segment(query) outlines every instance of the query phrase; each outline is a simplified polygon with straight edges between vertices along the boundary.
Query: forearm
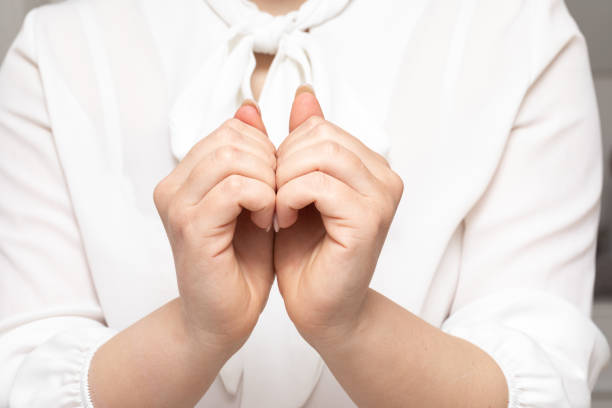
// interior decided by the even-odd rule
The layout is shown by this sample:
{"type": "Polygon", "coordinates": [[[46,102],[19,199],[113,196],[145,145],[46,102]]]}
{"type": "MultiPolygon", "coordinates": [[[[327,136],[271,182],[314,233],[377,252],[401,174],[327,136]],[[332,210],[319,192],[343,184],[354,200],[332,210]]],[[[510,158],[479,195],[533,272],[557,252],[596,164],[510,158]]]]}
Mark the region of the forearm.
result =
{"type": "Polygon", "coordinates": [[[380,294],[370,289],[364,304],[359,324],[350,338],[336,339],[315,346],[336,378],[359,407],[482,407],[507,408],[508,391],[504,375],[493,359],[483,351],[470,343],[442,332],[380,294]]]}
{"type": "Polygon", "coordinates": [[[206,391],[231,353],[222,346],[196,341],[185,325],[180,303],[180,299],[175,299],[112,338],[99,349],[92,360],[89,373],[89,382],[94,406],[107,408],[120,407],[193,407],[206,391]]]}

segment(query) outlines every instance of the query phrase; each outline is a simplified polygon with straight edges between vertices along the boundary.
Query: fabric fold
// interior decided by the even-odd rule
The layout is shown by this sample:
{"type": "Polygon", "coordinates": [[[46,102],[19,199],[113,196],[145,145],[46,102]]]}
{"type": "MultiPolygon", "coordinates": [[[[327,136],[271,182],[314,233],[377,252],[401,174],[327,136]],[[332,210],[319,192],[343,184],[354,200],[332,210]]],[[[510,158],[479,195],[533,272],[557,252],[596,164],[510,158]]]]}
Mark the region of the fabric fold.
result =
{"type": "Polygon", "coordinates": [[[319,46],[311,37],[308,31],[341,13],[349,4],[351,0],[309,0],[298,10],[283,16],[272,16],[258,10],[254,4],[248,1],[208,0],[209,7],[229,26],[226,35],[219,42],[219,46],[203,64],[189,85],[180,93],[171,110],[169,119],[172,151],[177,160],[181,160],[195,143],[213,131],[226,119],[232,117],[239,104],[245,99],[254,99],[251,87],[251,77],[256,63],[254,53],[276,54],[261,93],[259,102],[270,138],[275,145],[279,145],[288,132],[288,117],[294,93],[300,84],[309,83],[314,87],[321,102],[325,113],[333,116],[329,82],[329,72],[320,56],[319,46]]]}
{"type": "Polygon", "coordinates": [[[18,372],[11,393],[10,407],[39,408],[47,407],[80,408],[93,408],[89,392],[88,375],[91,359],[98,348],[116,334],[115,330],[104,327],[88,327],[61,332],[40,345],[27,355],[18,372]]]}
{"type": "Polygon", "coordinates": [[[589,396],[603,364],[588,366],[591,361],[607,361],[609,354],[606,338],[588,317],[584,315],[573,305],[561,298],[542,291],[529,289],[508,289],[473,302],[452,314],[442,327],[445,332],[468,341],[485,351],[496,361],[506,377],[509,393],[509,408],[538,407],[590,407],[589,396]]]}

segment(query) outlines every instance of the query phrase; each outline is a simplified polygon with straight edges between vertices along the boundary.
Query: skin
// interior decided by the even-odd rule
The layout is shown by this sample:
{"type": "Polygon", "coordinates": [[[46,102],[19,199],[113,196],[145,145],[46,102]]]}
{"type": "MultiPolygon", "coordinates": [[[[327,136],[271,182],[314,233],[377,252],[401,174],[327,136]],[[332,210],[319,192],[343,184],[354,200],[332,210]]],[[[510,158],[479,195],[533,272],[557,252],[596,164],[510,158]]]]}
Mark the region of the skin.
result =
{"type": "Polygon", "coordinates": [[[268,13],[274,15],[283,15],[298,9],[306,0],[253,0],[253,4],[254,2],[260,10],[268,13]]]}
{"type": "Polygon", "coordinates": [[[255,53],[256,61],[256,65],[251,78],[251,85],[253,92],[253,97],[258,101],[268,72],[274,57],[273,55],[257,53],[255,53]]]}
{"type": "MultiPolygon", "coordinates": [[[[94,355],[89,374],[90,389],[95,407],[193,407],[205,393],[228,358],[239,349],[251,333],[266,302],[275,273],[288,313],[300,333],[319,353],[352,400],[360,407],[507,407],[509,394],[504,376],[494,360],[476,346],[441,331],[368,287],[381,249],[403,191],[402,181],[391,169],[385,159],[340,128],[325,120],[313,90],[307,87],[299,88],[291,110],[290,133],[277,151],[267,138],[260,114],[254,103],[248,102],[214,132],[202,139],[155,189],[154,199],[173,250],[180,296],[113,337],[94,355]],[[280,230],[275,236],[271,229],[275,212],[280,230]]],[[[297,8],[305,0],[257,0],[259,8],[275,15],[297,8]]],[[[259,95],[271,58],[259,58],[252,82],[255,96],[259,95]]]]}

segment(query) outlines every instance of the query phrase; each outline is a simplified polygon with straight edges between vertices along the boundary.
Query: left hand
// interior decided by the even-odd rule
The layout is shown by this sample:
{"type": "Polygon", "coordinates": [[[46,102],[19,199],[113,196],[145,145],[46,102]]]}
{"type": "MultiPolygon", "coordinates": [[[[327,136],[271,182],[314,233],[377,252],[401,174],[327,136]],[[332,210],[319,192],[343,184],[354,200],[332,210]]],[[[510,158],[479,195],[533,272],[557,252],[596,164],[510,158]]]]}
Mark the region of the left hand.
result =
{"type": "Polygon", "coordinates": [[[325,120],[315,95],[309,88],[300,88],[296,94],[291,114],[290,133],[277,151],[277,186],[276,209],[280,230],[275,239],[274,260],[279,287],[289,315],[303,337],[313,346],[349,335],[357,327],[362,307],[377,260],[403,191],[403,184],[399,176],[391,170],[386,160],[345,131],[325,120]]]}

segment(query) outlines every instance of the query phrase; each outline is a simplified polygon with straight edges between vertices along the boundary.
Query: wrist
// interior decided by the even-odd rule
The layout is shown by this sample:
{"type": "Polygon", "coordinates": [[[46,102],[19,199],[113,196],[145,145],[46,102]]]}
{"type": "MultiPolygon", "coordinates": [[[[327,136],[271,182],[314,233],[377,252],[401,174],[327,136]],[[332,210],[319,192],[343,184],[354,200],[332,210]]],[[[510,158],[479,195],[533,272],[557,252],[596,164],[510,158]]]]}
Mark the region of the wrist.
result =
{"type": "Polygon", "coordinates": [[[360,339],[364,338],[372,326],[370,322],[376,293],[373,289],[368,288],[364,297],[356,312],[346,319],[333,327],[329,327],[324,330],[319,330],[315,333],[311,333],[305,338],[310,345],[318,351],[321,356],[341,353],[350,348],[360,339]]]}
{"type": "Polygon", "coordinates": [[[190,319],[186,311],[182,298],[178,297],[167,305],[172,308],[179,326],[177,330],[180,342],[187,353],[197,360],[203,359],[209,363],[214,362],[218,364],[219,368],[237,351],[241,344],[239,340],[232,339],[211,333],[200,327],[190,319]]]}

